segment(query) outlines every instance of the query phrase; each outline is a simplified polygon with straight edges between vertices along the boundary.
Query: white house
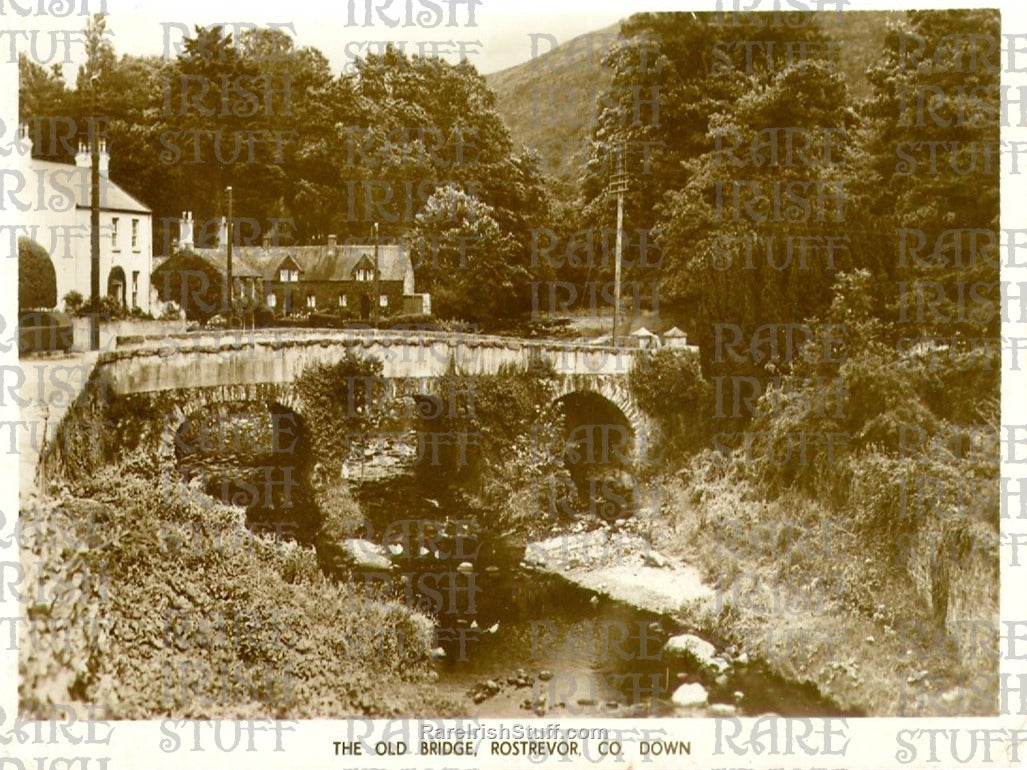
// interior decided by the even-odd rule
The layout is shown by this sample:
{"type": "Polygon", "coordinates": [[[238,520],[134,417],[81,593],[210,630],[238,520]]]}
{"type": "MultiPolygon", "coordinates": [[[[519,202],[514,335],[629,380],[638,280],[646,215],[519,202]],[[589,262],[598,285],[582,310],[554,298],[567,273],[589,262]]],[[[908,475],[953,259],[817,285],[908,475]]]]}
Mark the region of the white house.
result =
{"type": "MultiPolygon", "coordinates": [[[[20,135],[22,150],[19,159],[19,169],[25,184],[12,198],[21,227],[19,234],[31,238],[49,252],[56,274],[58,307],[63,306],[63,299],[71,291],[78,291],[87,301],[91,294],[91,249],[90,234],[91,160],[87,145],[80,143],[75,166],[31,157],[32,143],[28,127],[22,125],[20,135]]],[[[110,160],[105,141],[100,141],[100,294],[113,296],[127,309],[137,308],[144,312],[151,312],[150,276],[152,269],[152,211],[112,181],[109,175],[110,160]]]]}

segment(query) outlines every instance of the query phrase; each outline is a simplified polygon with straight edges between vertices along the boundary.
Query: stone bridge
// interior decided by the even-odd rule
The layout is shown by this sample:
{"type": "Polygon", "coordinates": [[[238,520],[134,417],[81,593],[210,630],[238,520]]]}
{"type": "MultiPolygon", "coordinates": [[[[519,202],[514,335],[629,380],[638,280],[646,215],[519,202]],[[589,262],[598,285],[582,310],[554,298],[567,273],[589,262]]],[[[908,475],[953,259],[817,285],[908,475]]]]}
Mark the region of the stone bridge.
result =
{"type": "Polygon", "coordinates": [[[123,340],[117,349],[100,355],[94,375],[101,378],[108,397],[126,404],[161,395],[161,401],[182,418],[217,402],[260,401],[279,404],[303,416],[303,408],[292,384],[305,368],[316,363],[335,363],[350,353],[382,360],[384,377],[414,396],[438,394],[440,384],[456,375],[494,374],[505,365],[528,367],[549,364],[558,377],[556,400],[582,393],[597,394],[617,407],[634,434],[636,460],[644,459],[652,434],[652,424],[634,401],[628,386],[628,375],[639,348],[604,346],[564,340],[530,340],[507,337],[418,331],[233,330],[221,332],[172,336],[154,340],[123,340]]]}

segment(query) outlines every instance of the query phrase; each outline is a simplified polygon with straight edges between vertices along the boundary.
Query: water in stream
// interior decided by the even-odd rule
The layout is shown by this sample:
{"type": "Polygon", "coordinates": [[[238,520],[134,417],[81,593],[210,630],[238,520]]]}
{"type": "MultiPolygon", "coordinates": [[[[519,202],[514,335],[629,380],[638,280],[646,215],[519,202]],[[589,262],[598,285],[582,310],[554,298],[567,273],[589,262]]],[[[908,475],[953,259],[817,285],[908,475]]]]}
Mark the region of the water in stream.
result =
{"type": "MultiPolygon", "coordinates": [[[[532,570],[521,564],[525,546],[504,540],[483,543],[461,533],[449,539],[433,534],[423,549],[410,534],[428,520],[444,525],[437,502],[423,497],[411,476],[401,475],[354,485],[354,493],[368,519],[368,533],[406,530],[403,555],[394,560],[405,581],[407,601],[435,616],[439,645],[446,653],[438,663],[440,692],[456,699],[470,698],[469,716],[509,717],[547,714],[574,716],[663,716],[712,713],[709,707],[682,708],[671,703],[671,694],[683,683],[697,682],[707,689],[714,713],[729,713],[732,706],[738,714],[825,715],[842,713],[811,688],[775,678],[759,663],[732,666],[720,674],[660,652],[668,637],[691,631],[671,619],[600,597],[559,577],[532,570]],[[396,525],[397,521],[418,522],[413,528],[396,525]]],[[[449,521],[471,518],[448,509],[449,521]]]]}

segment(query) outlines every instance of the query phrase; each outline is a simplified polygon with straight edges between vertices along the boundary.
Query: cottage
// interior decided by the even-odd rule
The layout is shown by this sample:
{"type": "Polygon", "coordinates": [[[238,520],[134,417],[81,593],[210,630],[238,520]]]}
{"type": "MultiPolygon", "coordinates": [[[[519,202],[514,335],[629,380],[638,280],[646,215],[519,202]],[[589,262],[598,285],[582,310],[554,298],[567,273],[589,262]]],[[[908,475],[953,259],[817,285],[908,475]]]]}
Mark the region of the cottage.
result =
{"type": "MultiPolygon", "coordinates": [[[[380,244],[377,249],[377,281],[374,244],[338,243],[336,236],[330,235],[324,245],[292,246],[272,245],[270,237],[260,246],[234,246],[232,271],[235,297],[252,297],[257,305],[262,305],[286,316],[302,313],[340,312],[362,319],[403,314],[426,314],[431,312],[430,295],[416,293],[413,267],[406,246],[394,243],[380,244]]],[[[227,227],[223,221],[218,249],[191,249],[209,261],[221,272],[227,272],[227,227]]],[[[190,219],[184,218],[179,232],[191,235],[190,219]]],[[[180,237],[181,248],[192,247],[191,241],[180,237]]]]}
{"type": "Polygon", "coordinates": [[[688,349],[687,334],[678,327],[674,326],[669,330],[663,333],[662,337],[664,341],[665,346],[669,348],[684,349],[688,349]]]}
{"type": "Polygon", "coordinates": [[[635,338],[639,347],[644,349],[655,348],[659,347],[659,337],[644,326],[630,333],[630,336],[635,338]]]}

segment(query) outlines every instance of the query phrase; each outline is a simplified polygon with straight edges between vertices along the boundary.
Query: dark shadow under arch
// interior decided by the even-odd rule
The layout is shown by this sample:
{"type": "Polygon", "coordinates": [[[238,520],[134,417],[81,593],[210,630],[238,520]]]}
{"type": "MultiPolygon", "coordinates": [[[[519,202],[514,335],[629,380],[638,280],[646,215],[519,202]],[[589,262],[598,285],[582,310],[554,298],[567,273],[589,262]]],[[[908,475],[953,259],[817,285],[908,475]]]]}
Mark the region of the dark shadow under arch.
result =
{"type": "Polygon", "coordinates": [[[246,508],[248,526],[255,531],[271,532],[282,538],[308,543],[313,541],[322,518],[315,499],[316,467],[308,430],[302,416],[292,409],[274,401],[241,400],[210,403],[187,414],[175,434],[174,447],[176,464],[185,482],[198,481],[209,495],[224,503],[246,508]]]}
{"type": "Polygon", "coordinates": [[[554,401],[562,419],[559,428],[562,445],[563,462],[587,510],[594,511],[604,518],[616,518],[630,514],[633,507],[633,481],[632,470],[635,447],[635,432],[629,419],[618,405],[603,395],[594,391],[581,390],[565,394],[554,401]]]}

